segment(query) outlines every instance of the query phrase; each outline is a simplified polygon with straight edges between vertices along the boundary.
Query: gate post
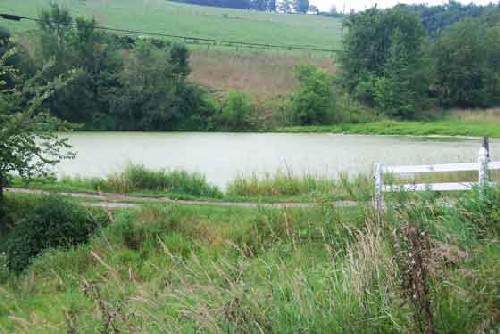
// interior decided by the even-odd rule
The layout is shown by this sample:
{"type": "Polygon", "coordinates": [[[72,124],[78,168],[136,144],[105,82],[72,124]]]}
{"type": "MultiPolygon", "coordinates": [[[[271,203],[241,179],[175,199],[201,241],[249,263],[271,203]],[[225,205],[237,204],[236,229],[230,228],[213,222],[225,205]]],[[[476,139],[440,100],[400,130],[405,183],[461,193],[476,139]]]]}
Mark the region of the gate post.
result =
{"type": "Polygon", "coordinates": [[[488,157],[488,153],[485,147],[481,147],[479,151],[478,162],[478,182],[479,190],[482,198],[484,196],[484,192],[487,185],[488,179],[488,164],[489,160],[488,157]]]}
{"type": "Polygon", "coordinates": [[[375,163],[375,207],[378,213],[379,216],[381,212],[381,211],[383,207],[383,191],[384,186],[383,169],[383,164],[379,163],[375,163]]]}

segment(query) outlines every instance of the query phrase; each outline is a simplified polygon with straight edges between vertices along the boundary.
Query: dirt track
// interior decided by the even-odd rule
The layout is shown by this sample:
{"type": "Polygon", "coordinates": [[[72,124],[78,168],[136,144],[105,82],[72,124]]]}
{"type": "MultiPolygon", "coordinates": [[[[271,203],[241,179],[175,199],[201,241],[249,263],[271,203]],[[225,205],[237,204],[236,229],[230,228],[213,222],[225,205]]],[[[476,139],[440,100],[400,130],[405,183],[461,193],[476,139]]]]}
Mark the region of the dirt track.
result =
{"type": "MultiPolygon", "coordinates": [[[[38,194],[57,194],[63,196],[86,198],[94,200],[99,200],[99,202],[90,202],[85,204],[92,206],[99,206],[109,208],[116,208],[137,207],[144,203],[159,203],[183,205],[205,205],[225,207],[243,207],[256,208],[260,207],[269,208],[311,208],[317,204],[311,203],[293,203],[289,202],[283,203],[266,203],[244,202],[203,201],[192,200],[176,200],[166,197],[156,197],[134,196],[112,193],[89,193],[67,192],[55,192],[36,189],[18,188],[7,188],[5,193],[38,194]]],[[[338,201],[333,204],[340,206],[353,206],[358,204],[358,202],[352,201],[338,201]]]]}

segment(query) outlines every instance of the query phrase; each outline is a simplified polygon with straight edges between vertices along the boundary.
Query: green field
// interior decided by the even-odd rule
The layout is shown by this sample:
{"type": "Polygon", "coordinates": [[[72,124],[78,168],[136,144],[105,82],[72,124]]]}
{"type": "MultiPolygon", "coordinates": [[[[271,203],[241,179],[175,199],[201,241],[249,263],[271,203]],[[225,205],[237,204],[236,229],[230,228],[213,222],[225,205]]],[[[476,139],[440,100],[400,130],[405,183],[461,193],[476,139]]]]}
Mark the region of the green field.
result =
{"type": "MultiPolygon", "coordinates": [[[[307,47],[330,49],[339,49],[342,36],[341,23],[339,19],[318,16],[302,15],[287,15],[245,10],[238,10],[195,6],[176,3],[163,0],[110,0],[106,1],[90,0],[61,0],[55,1],[70,10],[73,15],[94,16],[101,25],[115,28],[137,30],[218,40],[232,40],[253,43],[302,46],[307,47]]],[[[25,16],[36,16],[54,0],[31,0],[27,1],[9,0],[2,0],[2,12],[25,16]]],[[[13,31],[21,31],[34,27],[35,23],[31,22],[12,22],[1,20],[0,24],[8,26],[13,31]]]]}

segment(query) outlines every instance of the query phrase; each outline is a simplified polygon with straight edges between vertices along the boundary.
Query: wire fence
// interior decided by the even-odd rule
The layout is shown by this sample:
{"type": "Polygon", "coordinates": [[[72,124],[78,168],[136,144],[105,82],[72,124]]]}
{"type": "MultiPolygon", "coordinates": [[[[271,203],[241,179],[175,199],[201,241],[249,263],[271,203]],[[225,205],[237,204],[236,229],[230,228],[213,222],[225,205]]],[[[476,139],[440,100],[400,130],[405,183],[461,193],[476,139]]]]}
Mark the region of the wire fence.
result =
{"type": "MultiPolygon", "coordinates": [[[[150,36],[162,37],[163,38],[178,40],[190,45],[205,46],[209,49],[212,48],[233,48],[237,51],[246,49],[263,50],[299,51],[309,53],[320,53],[329,54],[332,58],[341,51],[337,49],[320,48],[312,45],[280,45],[264,43],[258,43],[233,40],[220,40],[190,36],[172,34],[161,32],[151,32],[138,30],[115,28],[97,25],[85,25],[79,24],[80,27],[87,27],[105,31],[125,34],[129,35],[150,36]]],[[[17,15],[6,13],[0,13],[0,18],[12,21],[20,21],[25,20],[35,22],[43,22],[43,20],[38,18],[17,15]]],[[[76,26],[76,23],[63,24],[69,26],[76,26]]]]}

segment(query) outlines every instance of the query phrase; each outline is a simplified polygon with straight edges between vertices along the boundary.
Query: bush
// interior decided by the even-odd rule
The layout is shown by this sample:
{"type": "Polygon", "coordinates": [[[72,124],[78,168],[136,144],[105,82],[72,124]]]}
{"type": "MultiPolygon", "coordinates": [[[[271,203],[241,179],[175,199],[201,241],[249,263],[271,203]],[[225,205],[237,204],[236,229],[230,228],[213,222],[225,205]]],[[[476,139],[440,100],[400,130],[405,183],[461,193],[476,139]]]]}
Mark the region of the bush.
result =
{"type": "Polygon", "coordinates": [[[329,119],[335,106],[335,100],[332,89],[332,79],[330,74],[311,65],[302,65],[295,68],[295,75],[299,82],[300,86],[299,90],[291,96],[291,110],[295,124],[302,125],[319,124],[323,123],[329,119]]]}
{"type": "Polygon", "coordinates": [[[10,270],[18,273],[22,271],[31,263],[32,259],[47,249],[52,248],[66,248],[86,242],[90,236],[106,219],[104,215],[94,214],[80,206],[71,203],[59,197],[53,196],[46,196],[39,199],[35,204],[23,217],[16,221],[7,238],[6,255],[7,253],[7,266],[10,270]]]}
{"type": "Polygon", "coordinates": [[[219,122],[223,129],[228,130],[244,130],[248,124],[247,120],[252,110],[252,103],[250,99],[244,92],[238,91],[230,91],[228,94],[221,113],[219,117],[219,122]]]}

